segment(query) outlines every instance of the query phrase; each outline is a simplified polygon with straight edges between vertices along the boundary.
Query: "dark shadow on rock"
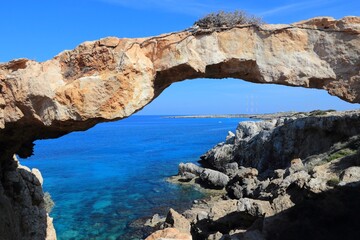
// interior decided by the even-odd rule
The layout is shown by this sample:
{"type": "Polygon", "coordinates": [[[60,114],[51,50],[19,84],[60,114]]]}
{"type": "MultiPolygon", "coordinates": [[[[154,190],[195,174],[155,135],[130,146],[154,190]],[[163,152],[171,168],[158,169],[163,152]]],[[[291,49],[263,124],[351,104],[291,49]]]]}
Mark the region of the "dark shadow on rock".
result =
{"type": "Polygon", "coordinates": [[[233,229],[246,229],[250,227],[257,219],[257,218],[248,214],[245,214],[241,212],[233,212],[225,216],[214,221],[208,219],[204,219],[197,222],[195,226],[193,226],[192,231],[192,235],[194,240],[200,240],[207,239],[207,235],[219,232],[223,234],[227,234],[233,229]]]}
{"type": "Polygon", "coordinates": [[[269,217],[264,220],[264,231],[266,235],[266,239],[273,240],[302,240],[306,239],[309,240],[314,239],[318,240],[359,239],[360,233],[360,222],[359,218],[360,212],[360,183],[355,186],[346,186],[340,187],[318,194],[294,193],[297,192],[290,189],[288,193],[297,205],[276,215],[269,217]],[[299,199],[299,195],[303,195],[303,199],[299,199]]]}
{"type": "Polygon", "coordinates": [[[0,167],[0,240],[16,240],[20,239],[45,240],[47,232],[47,217],[44,200],[44,195],[41,184],[36,176],[31,172],[23,168],[15,166],[11,169],[6,169],[0,167]]]}
{"type": "Polygon", "coordinates": [[[195,183],[200,185],[202,188],[207,189],[220,190],[224,188],[225,187],[219,187],[209,184],[206,182],[202,180],[200,179],[202,178],[196,178],[195,181],[195,183]]]}

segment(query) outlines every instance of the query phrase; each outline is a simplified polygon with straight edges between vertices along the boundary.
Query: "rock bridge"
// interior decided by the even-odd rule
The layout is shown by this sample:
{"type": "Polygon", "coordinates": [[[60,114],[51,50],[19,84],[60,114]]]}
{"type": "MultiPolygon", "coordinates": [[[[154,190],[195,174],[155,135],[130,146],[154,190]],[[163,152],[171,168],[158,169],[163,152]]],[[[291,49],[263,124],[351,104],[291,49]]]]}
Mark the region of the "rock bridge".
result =
{"type": "MultiPolygon", "coordinates": [[[[21,157],[27,157],[32,154],[33,142],[38,139],[55,138],[73,131],[85,130],[98,123],[125,118],[140,110],[155,98],[172,83],[188,79],[205,78],[237,78],[256,83],[267,83],[310,88],[324,89],[331,94],[349,102],[360,103],[360,17],[348,17],[338,20],[324,16],[288,25],[240,25],[232,28],[210,29],[191,29],[154,37],[133,39],[120,39],[113,37],[85,43],[70,51],[65,51],[48,61],[42,63],[26,59],[18,59],[0,65],[0,175],[1,179],[0,204],[4,205],[1,215],[5,219],[0,226],[0,231],[12,225],[18,227],[24,216],[6,188],[7,173],[17,168],[13,161],[13,155],[17,154],[21,157]]],[[[8,233],[12,236],[29,236],[31,230],[27,229],[20,233],[8,233]]]]}

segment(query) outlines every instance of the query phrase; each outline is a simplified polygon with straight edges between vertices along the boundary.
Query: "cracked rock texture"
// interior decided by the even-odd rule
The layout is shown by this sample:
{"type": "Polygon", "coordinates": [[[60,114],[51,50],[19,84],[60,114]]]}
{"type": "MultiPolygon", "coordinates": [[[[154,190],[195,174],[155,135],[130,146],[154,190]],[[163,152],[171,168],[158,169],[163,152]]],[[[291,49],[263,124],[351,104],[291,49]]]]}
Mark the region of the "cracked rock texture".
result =
{"type": "Polygon", "coordinates": [[[1,229],[12,229],[5,233],[18,239],[28,239],[30,235],[44,236],[43,230],[34,232],[39,219],[46,220],[46,212],[35,207],[41,205],[41,191],[31,192],[32,186],[24,184],[27,180],[21,175],[22,169],[13,166],[13,155],[17,154],[21,157],[27,157],[32,154],[34,141],[38,139],[55,138],[73,131],[80,131],[88,129],[98,123],[125,118],[141,109],[155,98],[172,83],[188,79],[203,78],[237,78],[256,83],[267,83],[323,89],[348,102],[360,103],[360,17],[348,17],[338,20],[328,17],[321,17],[288,25],[242,25],[231,28],[211,29],[198,29],[192,28],[179,32],[166,34],[154,37],[131,39],[121,39],[110,37],[95,41],[83,43],[73,50],[62,52],[52,59],[41,63],[27,59],[18,59],[0,65],[0,170],[1,184],[0,195],[2,215],[1,229]],[[20,184],[5,185],[14,181],[20,184]],[[28,215],[32,219],[24,221],[28,215]],[[21,187],[26,185],[29,191],[21,187]],[[25,201],[22,205],[17,202],[25,201]]]}
{"type": "Polygon", "coordinates": [[[16,158],[14,157],[11,165],[1,169],[0,174],[0,239],[3,240],[52,240],[56,240],[56,235],[52,220],[48,215],[45,208],[44,195],[42,187],[42,178],[38,169],[30,169],[19,164],[16,158]]]}

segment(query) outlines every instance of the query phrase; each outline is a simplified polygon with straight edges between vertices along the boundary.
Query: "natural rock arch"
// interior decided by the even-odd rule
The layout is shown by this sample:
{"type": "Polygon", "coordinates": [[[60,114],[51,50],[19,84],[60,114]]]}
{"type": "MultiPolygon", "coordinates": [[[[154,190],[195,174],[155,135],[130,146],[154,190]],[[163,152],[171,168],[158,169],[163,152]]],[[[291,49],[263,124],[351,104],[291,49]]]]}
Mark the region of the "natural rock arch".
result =
{"type": "MultiPolygon", "coordinates": [[[[26,239],[33,233],[31,228],[19,233],[20,223],[30,216],[22,212],[23,203],[17,202],[18,197],[11,193],[3,192],[3,187],[15,178],[31,180],[30,186],[39,186],[34,176],[18,169],[13,160],[14,153],[26,157],[32,154],[33,140],[58,137],[73,131],[85,130],[100,122],[111,121],[127,117],[141,109],[155,98],[170,84],[187,79],[202,78],[237,78],[256,83],[269,83],[323,89],[345,101],[360,103],[360,17],[347,17],[340,20],[329,18],[317,18],[289,25],[243,25],[230,28],[206,29],[197,29],[193,28],[178,32],[148,38],[130,39],[106,38],[96,41],[83,43],[73,50],[62,52],[51,60],[41,63],[25,59],[19,59],[0,65],[0,196],[2,221],[0,227],[1,231],[14,227],[14,232],[8,234],[26,239]],[[13,174],[10,181],[9,173],[13,174]]],[[[46,217],[31,216],[38,228],[46,227],[46,217]]],[[[46,232],[43,228],[41,233],[35,233],[38,240],[46,232]]],[[[40,198],[38,204],[32,207],[42,209],[40,198]]],[[[30,207],[29,213],[34,210],[30,207]]]]}
{"type": "Polygon", "coordinates": [[[324,89],[331,94],[350,102],[360,102],[360,17],[347,17],[340,20],[329,18],[317,18],[290,25],[243,25],[231,28],[217,29],[189,29],[181,32],[166,34],[155,37],[136,39],[120,39],[113,37],[106,38],[96,41],[83,43],[73,50],[60,53],[54,59],[41,63],[25,59],[15,60],[0,66],[0,129],[1,158],[9,158],[14,152],[24,157],[31,154],[32,142],[37,139],[57,137],[72,131],[85,130],[99,122],[115,120],[129,116],[149,103],[173,82],[197,78],[237,78],[256,83],[268,83],[324,89]]]}

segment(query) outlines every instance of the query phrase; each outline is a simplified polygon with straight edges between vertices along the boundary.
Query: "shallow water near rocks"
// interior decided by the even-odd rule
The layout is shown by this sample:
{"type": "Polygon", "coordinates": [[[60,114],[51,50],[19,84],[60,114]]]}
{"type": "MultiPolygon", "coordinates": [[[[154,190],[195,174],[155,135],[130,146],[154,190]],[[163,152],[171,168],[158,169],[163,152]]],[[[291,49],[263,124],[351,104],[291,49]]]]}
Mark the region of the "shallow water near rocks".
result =
{"type": "Polygon", "coordinates": [[[159,116],[133,116],[122,121],[100,124],[85,132],[75,132],[58,139],[37,141],[35,148],[35,155],[30,158],[20,160],[23,165],[39,168],[44,178],[44,191],[49,191],[56,205],[51,213],[59,240],[80,239],[142,239],[147,233],[141,228],[141,222],[137,219],[143,219],[157,213],[166,214],[170,206],[179,211],[190,206],[193,200],[205,196],[191,187],[176,185],[166,182],[166,178],[177,173],[177,167],[180,162],[196,162],[202,154],[219,142],[224,141],[228,131],[235,131],[238,122],[246,120],[237,118],[221,119],[214,118],[202,119],[172,119],[159,116]]]}

